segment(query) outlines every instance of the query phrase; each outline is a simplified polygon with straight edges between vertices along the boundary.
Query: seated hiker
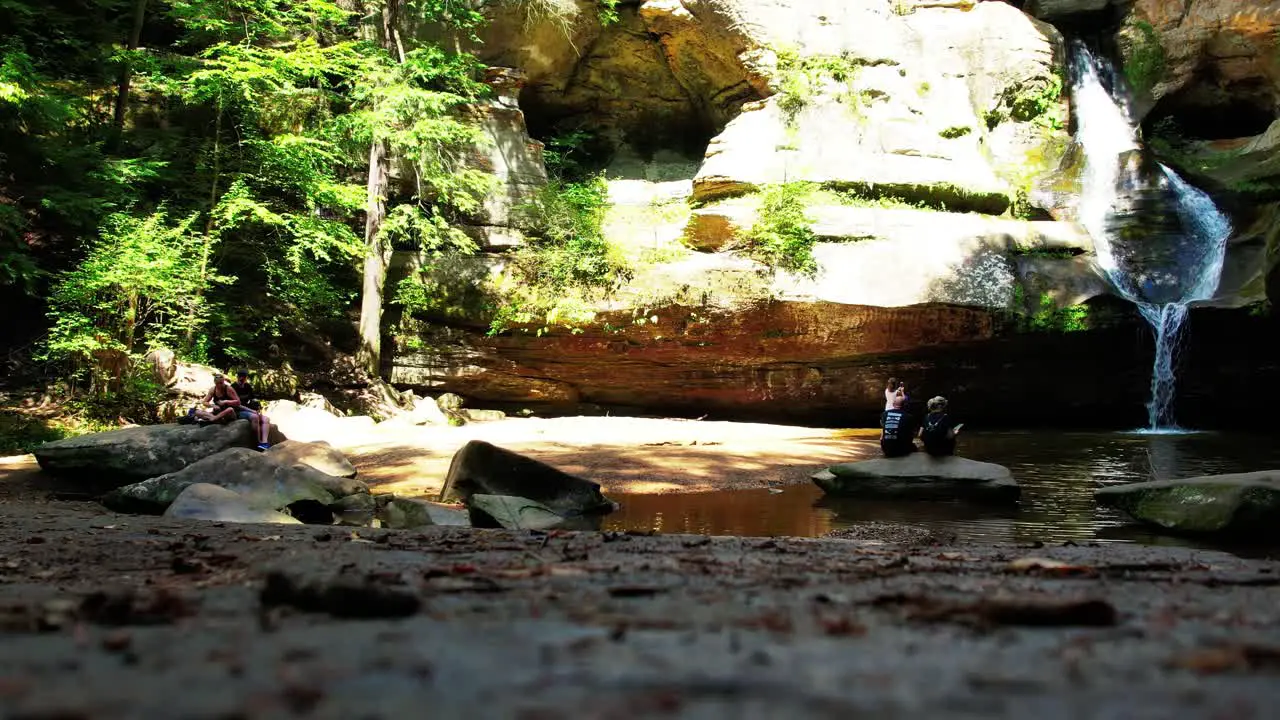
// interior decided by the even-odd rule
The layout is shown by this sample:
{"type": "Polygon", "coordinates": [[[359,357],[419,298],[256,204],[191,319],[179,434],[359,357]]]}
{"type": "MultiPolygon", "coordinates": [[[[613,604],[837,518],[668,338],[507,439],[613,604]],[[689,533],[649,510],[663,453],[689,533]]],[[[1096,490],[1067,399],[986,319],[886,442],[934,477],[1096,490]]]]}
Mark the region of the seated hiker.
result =
{"type": "Polygon", "coordinates": [[[920,434],[925,452],[934,457],[950,456],[955,454],[956,436],[964,424],[955,424],[947,412],[948,402],[944,397],[938,396],[929,400],[927,404],[928,413],[925,418],[920,434]]]}
{"type": "Polygon", "coordinates": [[[914,441],[918,428],[916,419],[904,409],[905,400],[904,396],[896,396],[893,401],[893,407],[885,413],[880,444],[885,457],[889,458],[902,457],[917,451],[914,441]]]}
{"type": "Polygon", "coordinates": [[[222,373],[214,373],[214,385],[202,401],[200,405],[212,405],[212,411],[197,412],[197,419],[203,422],[220,423],[229,422],[236,419],[240,403],[237,395],[222,373]]]}
{"type": "Polygon", "coordinates": [[[239,399],[238,418],[249,420],[255,437],[258,441],[257,449],[266,451],[270,446],[269,442],[270,422],[267,416],[262,412],[261,403],[256,397],[252,386],[248,380],[248,371],[243,369],[237,372],[237,382],[231,384],[231,388],[235,391],[239,399]]]}

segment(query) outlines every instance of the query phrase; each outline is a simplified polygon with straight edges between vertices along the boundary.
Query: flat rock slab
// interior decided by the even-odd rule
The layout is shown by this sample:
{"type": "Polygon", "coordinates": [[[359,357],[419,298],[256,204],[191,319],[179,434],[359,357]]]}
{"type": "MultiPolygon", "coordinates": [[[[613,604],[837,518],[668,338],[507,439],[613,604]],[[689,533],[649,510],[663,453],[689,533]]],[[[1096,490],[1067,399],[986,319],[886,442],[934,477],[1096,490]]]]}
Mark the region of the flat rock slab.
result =
{"type": "Polygon", "coordinates": [[[251,500],[231,490],[207,483],[198,483],[186,487],[164,513],[165,517],[181,519],[239,523],[302,524],[298,519],[270,508],[255,507],[251,500]]]}
{"type": "Polygon", "coordinates": [[[82,478],[98,487],[115,487],[177,471],[224,450],[237,447],[249,448],[255,444],[249,422],[242,420],[223,425],[200,426],[171,424],[135,427],[65,439],[47,443],[34,451],[36,458],[43,471],[59,476],[82,478]]]}
{"type": "Polygon", "coordinates": [[[1099,503],[1121,509],[1139,521],[1175,532],[1194,534],[1216,534],[1275,538],[1280,537],[1280,470],[1126,484],[1095,490],[1095,497],[1099,503]]]}
{"type": "Polygon", "coordinates": [[[1020,495],[1020,488],[1007,467],[956,457],[934,458],[920,451],[904,458],[887,458],[834,465],[811,476],[814,482],[828,494],[846,496],[919,499],[967,499],[997,502],[1016,502],[1020,495]]]}

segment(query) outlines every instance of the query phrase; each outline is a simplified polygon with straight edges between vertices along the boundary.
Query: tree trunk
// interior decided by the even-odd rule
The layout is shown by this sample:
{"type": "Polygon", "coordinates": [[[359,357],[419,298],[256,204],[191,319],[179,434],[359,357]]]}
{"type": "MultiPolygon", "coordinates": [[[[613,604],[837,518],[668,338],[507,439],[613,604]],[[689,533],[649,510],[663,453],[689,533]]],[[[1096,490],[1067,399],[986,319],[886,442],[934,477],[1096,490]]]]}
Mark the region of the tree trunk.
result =
{"type": "MultiPolygon", "coordinates": [[[[131,86],[132,70],[130,58],[126,58],[121,69],[118,84],[114,112],[114,127],[117,135],[123,132],[126,117],[131,86]]],[[[133,19],[133,24],[127,47],[130,52],[135,51],[140,46],[141,36],[145,21],[145,16],[148,0],[135,0],[133,19]]]]}
{"type": "Polygon", "coordinates": [[[357,356],[358,363],[374,378],[381,377],[381,321],[389,252],[383,245],[380,235],[380,230],[386,214],[386,197],[389,167],[387,146],[381,139],[375,139],[371,144],[369,158],[365,239],[366,252],[364,264],[361,309],[359,325],[360,347],[357,356]]]}
{"type": "MultiPolygon", "coordinates": [[[[387,270],[390,257],[389,249],[384,247],[380,237],[380,231],[387,212],[386,203],[389,169],[388,145],[376,133],[370,147],[366,209],[365,250],[359,329],[360,345],[357,355],[357,363],[375,379],[381,378],[381,325],[387,270]]],[[[396,30],[397,0],[388,0],[382,5],[377,33],[383,47],[401,63],[405,60],[403,45],[396,30]]]]}
{"type": "Polygon", "coordinates": [[[214,214],[218,200],[220,172],[220,159],[221,145],[220,140],[223,124],[223,102],[221,93],[219,93],[216,113],[213,152],[212,176],[208,215],[206,220],[197,275],[198,281],[194,291],[194,298],[188,308],[184,338],[186,351],[193,350],[194,333],[199,309],[203,303],[208,277],[208,269],[211,251],[214,240],[215,223],[214,214]]]}

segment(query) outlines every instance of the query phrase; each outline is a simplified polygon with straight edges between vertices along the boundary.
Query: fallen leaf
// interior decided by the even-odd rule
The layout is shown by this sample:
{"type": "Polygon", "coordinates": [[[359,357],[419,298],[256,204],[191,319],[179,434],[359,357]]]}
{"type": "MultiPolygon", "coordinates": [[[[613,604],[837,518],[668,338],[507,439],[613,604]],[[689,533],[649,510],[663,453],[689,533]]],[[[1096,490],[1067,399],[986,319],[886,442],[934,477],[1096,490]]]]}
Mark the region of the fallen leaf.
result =
{"type": "Polygon", "coordinates": [[[1187,670],[1201,674],[1211,674],[1265,670],[1280,671],[1280,648],[1276,647],[1243,644],[1200,649],[1172,659],[1167,663],[1170,667],[1187,670]]]}
{"type": "Polygon", "coordinates": [[[1052,559],[1033,557],[1026,557],[1013,560],[1006,566],[1006,570],[1012,572],[1039,572],[1057,575],[1095,575],[1098,570],[1089,566],[1075,565],[1052,559]]]}

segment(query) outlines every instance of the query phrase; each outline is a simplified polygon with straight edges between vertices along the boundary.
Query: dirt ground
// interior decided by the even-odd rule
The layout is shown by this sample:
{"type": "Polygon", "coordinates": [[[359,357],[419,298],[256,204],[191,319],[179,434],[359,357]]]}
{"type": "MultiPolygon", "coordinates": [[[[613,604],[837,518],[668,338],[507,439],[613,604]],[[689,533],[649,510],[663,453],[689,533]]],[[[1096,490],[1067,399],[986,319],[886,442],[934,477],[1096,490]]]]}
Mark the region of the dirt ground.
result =
{"type": "MultiPolygon", "coordinates": [[[[327,527],[202,524],[111,513],[33,470],[28,457],[0,461],[0,718],[520,718],[978,718],[1268,718],[1280,704],[1280,570],[1275,562],[1200,550],[1117,545],[958,546],[921,534],[853,539],[742,538],[621,533],[519,532],[440,528],[405,531],[327,527]]],[[[565,420],[348,439],[343,443],[375,485],[432,490],[454,449],[475,435],[598,479],[609,489],[672,491],[801,481],[811,468],[868,452],[868,438],[793,427],[565,420]]]]}
{"type": "Polygon", "coordinates": [[[364,480],[381,490],[414,497],[438,494],[454,452],[471,439],[480,439],[521,453],[601,484],[606,493],[649,494],[759,488],[809,482],[809,475],[829,465],[867,458],[878,452],[878,435],[873,431],[850,431],[763,424],[613,417],[568,417],[547,419],[521,418],[456,427],[379,428],[371,433],[329,439],[348,453],[364,480]]]}

